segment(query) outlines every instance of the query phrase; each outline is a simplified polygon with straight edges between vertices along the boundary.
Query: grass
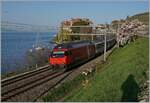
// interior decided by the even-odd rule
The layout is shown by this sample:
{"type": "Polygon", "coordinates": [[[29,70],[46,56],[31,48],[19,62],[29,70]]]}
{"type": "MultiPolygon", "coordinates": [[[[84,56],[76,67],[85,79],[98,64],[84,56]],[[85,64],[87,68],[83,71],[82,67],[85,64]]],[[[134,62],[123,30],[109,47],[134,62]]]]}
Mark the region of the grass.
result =
{"type": "Polygon", "coordinates": [[[149,39],[147,38],[140,38],[136,40],[136,41],[129,44],[122,48],[118,48],[112,53],[108,59],[106,64],[97,66],[98,72],[96,72],[96,73],[92,79],[91,78],[85,87],[81,86],[78,89],[74,88],[64,99],[64,101],[75,102],[95,102],[93,101],[107,102],[111,101],[112,102],[129,101],[127,102],[134,101],[138,101],[139,86],[148,79],[149,57],[149,39]]]}

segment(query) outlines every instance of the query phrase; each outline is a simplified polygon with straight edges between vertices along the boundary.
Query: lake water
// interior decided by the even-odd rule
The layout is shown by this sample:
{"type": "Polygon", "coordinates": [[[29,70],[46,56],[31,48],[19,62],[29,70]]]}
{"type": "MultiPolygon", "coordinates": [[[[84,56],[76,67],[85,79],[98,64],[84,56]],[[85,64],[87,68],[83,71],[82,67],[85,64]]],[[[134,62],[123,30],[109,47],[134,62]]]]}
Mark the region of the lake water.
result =
{"type": "Polygon", "coordinates": [[[15,70],[15,69],[18,65],[22,65],[24,63],[25,57],[25,53],[30,49],[34,46],[32,45],[40,44],[42,45],[51,47],[53,45],[49,43],[52,39],[56,33],[57,32],[44,33],[40,33],[38,37],[37,34],[38,33],[32,32],[2,32],[1,35],[1,72],[4,73],[9,72],[15,70]]]}

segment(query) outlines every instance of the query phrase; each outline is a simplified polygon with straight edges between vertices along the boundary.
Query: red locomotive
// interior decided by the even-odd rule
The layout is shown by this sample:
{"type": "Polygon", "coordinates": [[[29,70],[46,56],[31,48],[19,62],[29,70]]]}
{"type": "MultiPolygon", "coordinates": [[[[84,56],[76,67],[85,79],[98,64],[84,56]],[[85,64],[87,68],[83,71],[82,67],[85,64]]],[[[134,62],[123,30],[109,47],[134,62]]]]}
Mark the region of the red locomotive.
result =
{"type": "MultiPolygon", "coordinates": [[[[104,49],[104,42],[98,42],[82,41],[77,41],[79,42],[74,42],[58,44],[59,45],[55,46],[53,50],[49,59],[50,64],[52,67],[59,68],[70,68],[85,62],[89,60],[90,59],[91,59],[100,54],[103,53],[104,49]]],[[[107,49],[111,48],[116,42],[116,40],[114,39],[110,39],[112,40],[107,40],[107,49]]]]}

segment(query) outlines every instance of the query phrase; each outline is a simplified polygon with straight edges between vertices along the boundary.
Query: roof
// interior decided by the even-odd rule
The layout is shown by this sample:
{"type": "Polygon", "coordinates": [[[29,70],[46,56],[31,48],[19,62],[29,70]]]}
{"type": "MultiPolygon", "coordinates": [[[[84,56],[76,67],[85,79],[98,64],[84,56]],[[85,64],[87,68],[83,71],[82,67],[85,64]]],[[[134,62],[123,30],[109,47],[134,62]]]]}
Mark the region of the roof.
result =
{"type": "Polygon", "coordinates": [[[57,47],[56,45],[54,49],[62,49],[66,48],[64,49],[73,48],[78,48],[86,45],[90,45],[91,43],[92,42],[85,40],[87,41],[76,41],[70,42],[59,44],[57,44],[57,47]]]}

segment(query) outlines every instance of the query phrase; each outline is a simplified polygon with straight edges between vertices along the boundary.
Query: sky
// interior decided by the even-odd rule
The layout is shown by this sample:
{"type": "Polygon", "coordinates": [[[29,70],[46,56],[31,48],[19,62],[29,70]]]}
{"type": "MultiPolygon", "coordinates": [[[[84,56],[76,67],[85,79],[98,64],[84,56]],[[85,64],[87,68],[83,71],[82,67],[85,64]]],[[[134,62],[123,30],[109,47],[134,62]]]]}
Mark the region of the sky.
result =
{"type": "Polygon", "coordinates": [[[3,1],[2,4],[2,16],[1,20],[4,21],[14,22],[19,23],[23,23],[36,25],[59,26],[61,21],[69,19],[78,17],[85,18],[89,18],[94,24],[109,23],[113,20],[118,19],[124,19],[128,16],[132,16],[132,15],[140,13],[149,11],[149,8],[148,1],[121,1],[93,1],[87,2],[89,1],[75,1],[71,2],[67,1],[20,1],[3,1]]]}

